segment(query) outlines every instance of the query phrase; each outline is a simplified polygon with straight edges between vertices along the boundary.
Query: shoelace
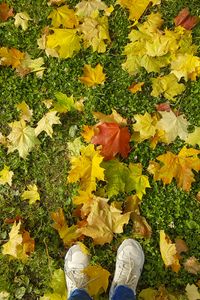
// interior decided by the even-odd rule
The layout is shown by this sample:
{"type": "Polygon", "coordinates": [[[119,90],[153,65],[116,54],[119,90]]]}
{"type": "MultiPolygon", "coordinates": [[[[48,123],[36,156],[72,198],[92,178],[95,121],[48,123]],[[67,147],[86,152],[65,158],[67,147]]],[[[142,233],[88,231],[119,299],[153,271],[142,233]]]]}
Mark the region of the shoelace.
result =
{"type": "Polygon", "coordinates": [[[81,270],[77,269],[71,269],[71,270],[67,272],[67,275],[72,282],[75,288],[76,287],[81,288],[85,288],[88,284],[98,279],[99,277],[99,276],[94,278],[90,280],[89,281],[87,277],[81,270]]]}
{"type": "Polygon", "coordinates": [[[129,262],[120,261],[118,266],[120,270],[118,284],[126,284],[127,286],[134,287],[136,283],[137,277],[134,273],[134,264],[129,255],[129,262]]]}

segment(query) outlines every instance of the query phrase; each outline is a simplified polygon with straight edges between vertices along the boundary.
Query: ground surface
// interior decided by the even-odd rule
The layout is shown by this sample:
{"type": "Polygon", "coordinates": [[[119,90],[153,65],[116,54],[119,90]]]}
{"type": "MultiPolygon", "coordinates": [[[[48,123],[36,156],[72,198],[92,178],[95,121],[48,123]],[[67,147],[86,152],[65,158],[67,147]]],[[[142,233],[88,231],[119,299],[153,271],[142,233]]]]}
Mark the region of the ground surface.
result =
{"type": "MultiPolygon", "coordinates": [[[[37,78],[34,74],[30,74],[23,78],[18,77],[11,68],[0,68],[0,85],[1,89],[0,98],[1,111],[0,128],[3,134],[9,134],[8,123],[16,119],[19,115],[14,105],[24,100],[34,111],[34,116],[31,122],[35,125],[47,110],[41,100],[53,97],[55,91],[71,94],[78,98],[82,96],[86,97],[85,112],[81,114],[73,113],[66,114],[61,117],[62,124],[55,126],[52,140],[43,132],[40,137],[41,144],[30,153],[26,160],[21,159],[16,151],[8,155],[4,146],[0,147],[0,169],[6,164],[10,166],[15,174],[12,187],[5,185],[0,186],[1,195],[0,200],[0,242],[3,246],[8,236],[10,225],[4,223],[5,218],[12,218],[19,214],[23,219],[25,226],[35,240],[36,250],[25,264],[17,260],[9,260],[7,256],[0,255],[0,290],[7,290],[11,295],[10,299],[17,299],[34,300],[42,296],[47,289],[53,270],[63,266],[63,260],[66,250],[56,231],[52,227],[50,213],[63,206],[68,222],[72,224],[75,220],[70,216],[73,209],[71,200],[74,193],[72,187],[66,186],[66,179],[69,169],[69,163],[67,149],[67,142],[75,138],[69,135],[70,126],[77,126],[76,137],[83,124],[93,123],[91,111],[98,111],[109,114],[114,107],[124,117],[130,118],[137,113],[151,112],[155,110],[155,104],[160,102],[159,98],[149,96],[149,90],[147,85],[143,92],[133,95],[127,89],[134,80],[134,76],[129,76],[121,67],[124,58],[121,54],[128,40],[129,24],[126,12],[121,8],[117,6],[109,19],[109,25],[112,44],[108,51],[103,54],[93,53],[89,50],[82,50],[72,58],[63,60],[47,57],[44,52],[37,47],[37,40],[40,36],[42,30],[48,23],[47,17],[51,9],[45,0],[6,0],[18,12],[26,10],[34,20],[34,26],[30,26],[26,32],[16,28],[10,18],[6,26],[0,28],[0,46],[14,47],[22,51],[26,51],[33,57],[44,56],[46,69],[42,79],[37,78]],[[95,65],[99,62],[104,65],[104,69],[108,79],[104,85],[93,89],[88,89],[76,79],[82,74],[83,65],[89,63],[95,65]],[[42,200],[33,206],[20,199],[21,192],[29,182],[37,183],[42,200]]],[[[188,283],[192,283],[196,280],[195,276],[188,273],[183,269],[177,274],[164,267],[159,250],[159,230],[164,229],[172,239],[178,236],[186,241],[190,251],[187,255],[198,257],[200,250],[199,236],[200,232],[200,225],[199,221],[200,207],[194,196],[200,189],[200,178],[196,176],[196,181],[193,185],[191,191],[187,193],[177,188],[175,182],[165,187],[159,182],[151,181],[152,189],[148,189],[141,206],[142,213],[152,227],[153,233],[150,240],[140,240],[145,252],[145,264],[138,290],[148,287],[158,287],[162,284],[173,290],[182,290],[188,283]],[[170,227],[171,222],[175,223],[174,228],[170,227]]],[[[200,81],[187,83],[187,89],[177,102],[173,105],[182,111],[193,125],[200,126],[200,81]]],[[[90,240],[86,241],[90,248],[93,262],[97,262],[110,271],[114,271],[116,250],[121,240],[121,235],[117,235],[111,244],[100,246],[90,247],[90,240]]],[[[199,0],[188,1],[184,0],[162,0],[161,10],[165,23],[169,28],[173,26],[173,19],[183,7],[188,6],[194,15],[200,14],[199,0]]],[[[166,151],[168,146],[157,146],[154,151],[149,151],[149,144],[144,142],[134,149],[130,156],[130,160],[137,155],[145,169],[148,165],[148,161],[166,151]]],[[[193,29],[194,42],[198,45],[200,38],[200,25],[193,29]]],[[[170,149],[178,152],[183,145],[181,141],[177,141],[170,149]]],[[[144,71],[140,73],[140,81],[147,80],[148,74],[144,71]]],[[[69,0],[66,2],[73,7],[79,1],[69,0]]],[[[128,225],[125,230],[126,236],[131,237],[128,225]]],[[[106,4],[114,4],[115,0],[106,0],[106,4]]]]}

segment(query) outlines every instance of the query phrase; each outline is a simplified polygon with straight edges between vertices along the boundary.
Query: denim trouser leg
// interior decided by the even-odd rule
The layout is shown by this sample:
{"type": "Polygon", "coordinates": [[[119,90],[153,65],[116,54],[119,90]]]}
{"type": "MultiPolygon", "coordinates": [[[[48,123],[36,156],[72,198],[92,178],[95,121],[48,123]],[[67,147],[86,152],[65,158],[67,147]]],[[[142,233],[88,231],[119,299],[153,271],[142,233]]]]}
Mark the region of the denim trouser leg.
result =
{"type": "Polygon", "coordinates": [[[69,298],[67,299],[70,300],[92,300],[92,299],[87,292],[83,289],[75,289],[71,294],[69,298]]]}
{"type": "Polygon", "coordinates": [[[133,290],[128,287],[127,287],[123,285],[120,285],[115,288],[114,293],[111,299],[112,300],[136,300],[135,294],[134,294],[133,290]]]}

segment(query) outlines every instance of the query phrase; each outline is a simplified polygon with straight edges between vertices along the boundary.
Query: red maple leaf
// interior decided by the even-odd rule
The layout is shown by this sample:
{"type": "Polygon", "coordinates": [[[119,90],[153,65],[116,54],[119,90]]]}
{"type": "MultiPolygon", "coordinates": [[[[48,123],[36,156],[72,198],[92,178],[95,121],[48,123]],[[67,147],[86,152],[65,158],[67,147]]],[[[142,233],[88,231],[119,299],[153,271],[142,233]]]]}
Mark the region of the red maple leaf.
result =
{"type": "Polygon", "coordinates": [[[13,12],[13,8],[9,8],[8,4],[4,2],[0,4],[0,21],[6,21],[8,18],[13,16],[14,15],[13,12]]]}
{"type": "Polygon", "coordinates": [[[183,27],[187,30],[191,30],[194,26],[196,26],[199,21],[199,18],[196,16],[191,16],[188,8],[183,8],[179,13],[174,19],[175,25],[178,26],[180,26],[179,25],[183,27]]]}
{"type": "Polygon", "coordinates": [[[127,157],[130,150],[130,146],[129,143],[131,135],[130,134],[127,127],[121,127],[116,123],[111,123],[105,122],[98,125],[97,126],[98,130],[96,134],[94,136],[91,141],[94,144],[102,145],[102,148],[101,153],[104,157],[107,160],[112,159],[115,155],[119,153],[120,154],[125,158],[127,157]]]}

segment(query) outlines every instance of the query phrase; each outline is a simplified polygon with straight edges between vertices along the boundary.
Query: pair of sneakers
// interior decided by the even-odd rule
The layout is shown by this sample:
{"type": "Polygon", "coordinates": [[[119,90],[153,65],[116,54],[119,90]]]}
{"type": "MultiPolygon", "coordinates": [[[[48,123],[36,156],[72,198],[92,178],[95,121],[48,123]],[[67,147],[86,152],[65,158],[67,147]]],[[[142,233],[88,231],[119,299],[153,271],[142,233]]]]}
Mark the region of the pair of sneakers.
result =
{"type": "MultiPolygon", "coordinates": [[[[124,285],[130,288],[134,291],[134,294],[136,294],[136,289],[138,281],[140,277],[144,262],[144,253],[140,244],[136,240],[132,239],[125,239],[122,243],[118,249],[117,254],[116,261],[116,265],[114,277],[111,285],[109,297],[111,299],[115,289],[119,285],[124,285]]],[[[83,253],[79,245],[73,245],[68,251],[65,257],[65,270],[66,282],[69,296],[73,290],[78,289],[87,289],[88,277],[83,273],[83,269],[89,265],[89,255],[83,253]]]]}

